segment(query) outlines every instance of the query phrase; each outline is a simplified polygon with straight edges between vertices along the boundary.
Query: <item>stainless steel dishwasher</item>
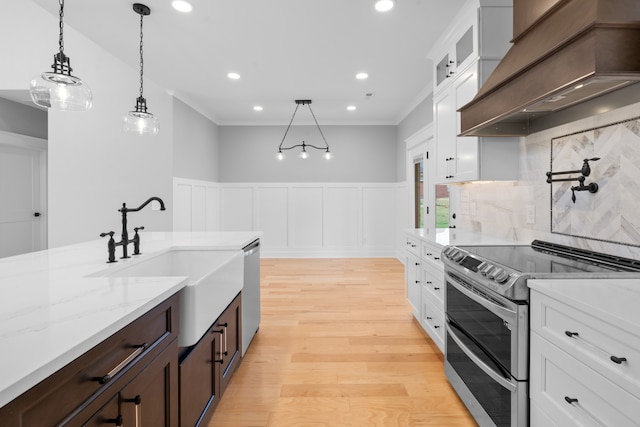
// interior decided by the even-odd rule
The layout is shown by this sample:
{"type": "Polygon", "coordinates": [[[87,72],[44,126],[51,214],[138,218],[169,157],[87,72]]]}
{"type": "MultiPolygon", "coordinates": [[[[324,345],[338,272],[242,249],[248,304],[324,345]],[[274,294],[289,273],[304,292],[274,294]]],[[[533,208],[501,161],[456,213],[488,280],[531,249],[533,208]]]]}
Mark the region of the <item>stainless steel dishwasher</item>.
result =
{"type": "Polygon", "coordinates": [[[242,355],[244,356],[251,342],[259,327],[260,319],[260,241],[258,239],[243,248],[244,254],[244,284],[242,292],[242,355]]]}

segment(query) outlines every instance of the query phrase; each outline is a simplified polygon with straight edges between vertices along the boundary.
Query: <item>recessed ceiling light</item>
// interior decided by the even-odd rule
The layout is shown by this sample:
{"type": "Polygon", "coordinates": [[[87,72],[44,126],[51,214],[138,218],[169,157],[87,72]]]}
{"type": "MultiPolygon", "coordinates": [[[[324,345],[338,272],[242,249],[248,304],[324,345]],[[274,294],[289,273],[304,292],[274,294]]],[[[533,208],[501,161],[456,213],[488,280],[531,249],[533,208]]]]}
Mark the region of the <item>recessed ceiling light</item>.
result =
{"type": "Polygon", "coordinates": [[[356,74],[356,78],[360,80],[363,80],[368,78],[368,74],[364,72],[361,72],[356,74]]]}
{"type": "Polygon", "coordinates": [[[390,10],[394,7],[395,1],[393,0],[379,0],[375,2],[375,9],[381,12],[385,12],[390,10]]]}
{"type": "Polygon", "coordinates": [[[228,78],[235,80],[240,79],[240,75],[239,74],[234,72],[231,72],[227,74],[228,78]]]}
{"type": "Polygon", "coordinates": [[[192,5],[186,1],[182,0],[174,0],[172,3],[173,8],[178,11],[180,12],[187,13],[191,12],[193,9],[192,5]]]}
{"type": "Polygon", "coordinates": [[[257,105],[253,107],[253,110],[258,111],[262,111],[263,109],[263,107],[258,105],[257,105]]]}
{"type": "Polygon", "coordinates": [[[358,108],[357,107],[353,105],[349,105],[348,107],[347,105],[347,110],[352,111],[354,111],[358,108]]]}

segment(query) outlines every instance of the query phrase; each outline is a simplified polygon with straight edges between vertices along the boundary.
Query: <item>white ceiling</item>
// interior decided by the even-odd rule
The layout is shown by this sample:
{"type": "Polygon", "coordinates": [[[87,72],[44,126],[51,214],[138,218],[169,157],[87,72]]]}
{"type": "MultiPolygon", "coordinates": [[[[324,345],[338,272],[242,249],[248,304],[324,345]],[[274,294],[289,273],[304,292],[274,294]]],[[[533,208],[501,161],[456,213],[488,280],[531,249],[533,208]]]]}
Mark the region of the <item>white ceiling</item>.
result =
{"type": "MultiPolygon", "coordinates": [[[[426,56],[435,41],[462,5],[465,0],[398,0],[395,8],[386,13],[376,12],[373,0],[191,0],[194,10],[189,14],[182,14],[172,9],[170,0],[143,0],[151,9],[151,15],[144,18],[144,75],[220,125],[245,124],[288,124],[295,107],[294,99],[310,99],[319,124],[397,124],[429,93],[432,77],[431,65],[426,56]],[[370,75],[366,81],[356,80],[355,74],[363,70],[370,75]],[[233,70],[242,77],[234,82],[225,76],[233,70]],[[260,112],[253,111],[253,105],[261,105],[265,109],[260,112]],[[346,111],[347,105],[356,105],[357,111],[346,111]]],[[[139,61],[139,16],[133,12],[131,0],[72,0],[65,3],[65,24],[73,27],[137,70],[139,61]]],[[[59,3],[54,0],[31,0],[56,16],[59,3]]],[[[66,52],[74,59],[73,41],[65,40],[66,52]]],[[[82,69],[73,72],[82,78],[82,69]]],[[[147,99],[152,112],[153,99],[147,99]]]]}

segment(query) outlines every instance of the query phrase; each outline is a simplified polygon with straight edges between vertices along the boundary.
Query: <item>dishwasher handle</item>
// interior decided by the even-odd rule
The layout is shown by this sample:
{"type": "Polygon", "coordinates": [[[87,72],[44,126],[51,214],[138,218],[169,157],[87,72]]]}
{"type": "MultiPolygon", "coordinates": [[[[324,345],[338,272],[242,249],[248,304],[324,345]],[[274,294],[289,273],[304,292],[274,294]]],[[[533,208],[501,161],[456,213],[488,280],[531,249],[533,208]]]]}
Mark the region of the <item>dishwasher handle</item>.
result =
{"type": "Polygon", "coordinates": [[[256,252],[259,248],[260,247],[260,243],[259,239],[252,242],[252,243],[248,245],[243,248],[244,254],[245,257],[251,255],[256,252]]]}

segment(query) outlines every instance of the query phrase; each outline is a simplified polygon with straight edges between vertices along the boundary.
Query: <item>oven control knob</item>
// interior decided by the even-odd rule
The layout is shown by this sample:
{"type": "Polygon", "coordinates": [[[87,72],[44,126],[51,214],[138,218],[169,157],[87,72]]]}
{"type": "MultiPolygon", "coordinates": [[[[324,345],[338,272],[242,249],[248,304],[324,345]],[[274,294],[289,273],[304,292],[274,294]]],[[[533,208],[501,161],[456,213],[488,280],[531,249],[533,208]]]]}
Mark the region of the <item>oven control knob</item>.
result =
{"type": "Polygon", "coordinates": [[[495,281],[498,283],[502,284],[508,281],[508,280],[510,276],[507,272],[503,271],[500,274],[495,277],[495,281]]]}
{"type": "Polygon", "coordinates": [[[460,252],[456,252],[453,257],[453,260],[458,263],[460,263],[465,256],[464,254],[460,252]]]}
{"type": "Polygon", "coordinates": [[[443,250],[443,254],[449,258],[450,254],[455,250],[451,247],[447,247],[443,250]]]}
{"type": "Polygon", "coordinates": [[[480,272],[483,276],[487,276],[495,267],[492,265],[487,263],[486,265],[480,272]]]}
{"type": "Polygon", "coordinates": [[[488,274],[488,278],[493,280],[494,279],[499,275],[504,272],[503,269],[499,268],[495,268],[490,272],[488,274]]]}

